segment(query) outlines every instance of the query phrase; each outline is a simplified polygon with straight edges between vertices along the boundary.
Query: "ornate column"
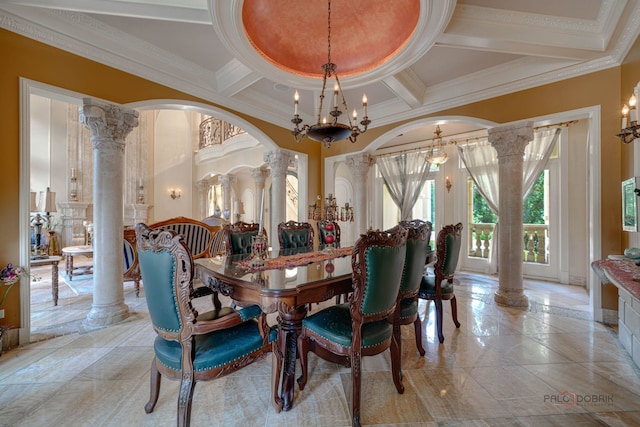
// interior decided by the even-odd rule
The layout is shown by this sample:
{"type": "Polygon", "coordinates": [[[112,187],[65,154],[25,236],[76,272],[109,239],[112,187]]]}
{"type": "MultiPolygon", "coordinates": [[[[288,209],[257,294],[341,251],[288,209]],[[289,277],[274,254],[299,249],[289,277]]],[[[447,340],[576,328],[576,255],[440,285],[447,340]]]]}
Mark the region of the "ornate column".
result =
{"type": "MultiPolygon", "coordinates": [[[[271,168],[272,183],[272,187],[270,211],[270,230],[268,236],[271,247],[276,251],[280,250],[277,234],[277,227],[279,223],[286,221],[286,176],[289,165],[295,156],[290,152],[282,150],[276,150],[265,153],[264,160],[271,168]]],[[[265,204],[267,199],[265,196],[265,204]]]]}
{"type": "Polygon", "coordinates": [[[254,204],[254,222],[258,222],[260,217],[260,212],[262,197],[262,193],[265,189],[265,182],[269,172],[267,168],[263,166],[251,170],[251,175],[253,178],[255,183],[254,204]]]}
{"type": "Polygon", "coordinates": [[[129,311],[123,297],[123,211],[125,138],[133,128],[138,125],[138,112],[134,110],[85,97],[81,110],[80,121],[90,130],[93,147],[94,184],[94,238],[93,305],[84,323],[87,327],[98,327],[114,324],[128,317],[129,311]]]}
{"type": "Polygon", "coordinates": [[[228,221],[233,222],[230,218],[231,206],[232,208],[231,199],[231,185],[235,183],[237,179],[237,177],[233,175],[222,175],[218,177],[219,182],[222,186],[223,192],[223,217],[228,221]]]}
{"type": "Polygon", "coordinates": [[[356,238],[362,233],[366,232],[366,228],[368,223],[368,216],[369,212],[367,204],[367,181],[369,169],[373,165],[374,161],[373,157],[366,153],[363,153],[346,157],[346,162],[353,176],[355,184],[354,189],[355,204],[354,208],[355,212],[355,228],[356,238]]]}
{"type": "Polygon", "coordinates": [[[198,191],[199,206],[200,218],[203,219],[209,216],[207,211],[208,203],[207,204],[208,197],[208,193],[211,187],[211,183],[209,178],[206,178],[196,182],[196,187],[198,191]]]}
{"type": "Polygon", "coordinates": [[[523,159],[525,147],[533,138],[533,122],[523,122],[518,124],[489,129],[488,134],[488,140],[497,152],[499,167],[499,197],[498,254],[499,288],[494,297],[496,303],[507,306],[522,307],[528,307],[528,299],[523,290],[523,252],[524,248],[522,219],[523,209],[523,159]]]}

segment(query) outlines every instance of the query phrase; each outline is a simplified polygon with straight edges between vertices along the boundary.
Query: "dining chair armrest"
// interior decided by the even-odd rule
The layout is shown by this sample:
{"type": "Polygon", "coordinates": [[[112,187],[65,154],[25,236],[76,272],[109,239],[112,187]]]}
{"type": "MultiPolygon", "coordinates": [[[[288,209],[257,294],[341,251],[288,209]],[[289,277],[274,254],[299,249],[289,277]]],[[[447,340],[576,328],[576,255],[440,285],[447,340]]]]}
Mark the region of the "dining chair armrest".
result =
{"type": "Polygon", "coordinates": [[[198,335],[228,328],[239,325],[245,322],[242,318],[239,313],[234,310],[228,314],[211,320],[197,321],[192,326],[193,335],[198,335]]]}

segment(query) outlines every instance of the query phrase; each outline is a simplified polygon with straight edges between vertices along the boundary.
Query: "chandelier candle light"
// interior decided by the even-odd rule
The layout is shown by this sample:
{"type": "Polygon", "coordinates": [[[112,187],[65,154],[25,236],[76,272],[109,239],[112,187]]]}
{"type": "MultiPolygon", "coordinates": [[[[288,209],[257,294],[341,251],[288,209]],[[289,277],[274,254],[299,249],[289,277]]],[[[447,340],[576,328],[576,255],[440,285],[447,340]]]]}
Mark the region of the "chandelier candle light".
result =
{"type": "Polygon", "coordinates": [[[292,133],[296,142],[301,142],[305,136],[315,141],[322,142],[325,148],[330,148],[332,142],[339,141],[347,138],[354,144],[358,135],[365,132],[371,122],[368,118],[367,111],[367,97],[363,94],[362,101],[363,111],[362,129],[357,124],[357,112],[354,108],[352,117],[348,117],[348,107],[337,73],[337,65],[331,62],[331,0],[328,0],[328,59],[326,64],[322,65],[323,79],[316,124],[311,125],[305,124],[301,127],[302,120],[299,114],[299,94],[296,90],[294,97],[294,117],[291,121],[295,126],[292,133]],[[323,116],[323,106],[327,81],[331,77],[335,78],[333,97],[333,104],[328,114],[332,117],[327,121],[327,116],[323,116]],[[342,113],[338,102],[341,102],[348,119],[348,124],[339,123],[338,119],[342,113]]]}

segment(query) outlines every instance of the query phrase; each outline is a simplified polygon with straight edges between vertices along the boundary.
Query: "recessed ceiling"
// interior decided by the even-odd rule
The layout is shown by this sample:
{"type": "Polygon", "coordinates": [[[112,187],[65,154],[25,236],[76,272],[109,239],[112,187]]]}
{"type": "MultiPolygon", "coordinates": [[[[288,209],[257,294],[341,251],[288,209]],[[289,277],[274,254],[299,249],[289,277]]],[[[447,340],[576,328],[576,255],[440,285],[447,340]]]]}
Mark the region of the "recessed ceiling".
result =
{"type": "MultiPolygon", "coordinates": [[[[255,49],[270,62],[288,72],[309,77],[320,77],[324,74],[321,66],[328,62],[328,22],[329,10],[326,3],[321,1],[310,1],[300,8],[299,3],[288,0],[245,0],[242,9],[242,20],[247,37],[255,49]]],[[[357,0],[332,0],[331,5],[331,42],[330,61],[338,66],[338,75],[345,76],[362,73],[383,64],[403,48],[409,40],[416,27],[420,13],[420,0],[395,0],[392,8],[387,1],[357,0]]]]}

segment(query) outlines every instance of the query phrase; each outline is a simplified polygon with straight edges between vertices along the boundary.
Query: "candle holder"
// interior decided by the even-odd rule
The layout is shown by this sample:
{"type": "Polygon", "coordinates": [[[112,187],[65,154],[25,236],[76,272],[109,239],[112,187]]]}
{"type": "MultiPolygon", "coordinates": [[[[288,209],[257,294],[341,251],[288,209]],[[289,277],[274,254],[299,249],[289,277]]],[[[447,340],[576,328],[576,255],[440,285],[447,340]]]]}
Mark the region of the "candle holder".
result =
{"type": "Polygon", "coordinates": [[[251,250],[252,252],[252,266],[261,266],[265,264],[266,254],[267,254],[268,240],[266,235],[260,230],[257,235],[252,236],[251,250]]]}

